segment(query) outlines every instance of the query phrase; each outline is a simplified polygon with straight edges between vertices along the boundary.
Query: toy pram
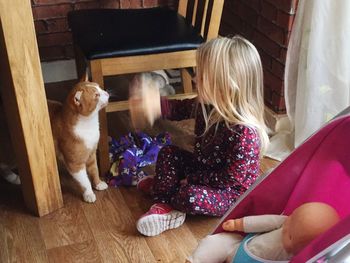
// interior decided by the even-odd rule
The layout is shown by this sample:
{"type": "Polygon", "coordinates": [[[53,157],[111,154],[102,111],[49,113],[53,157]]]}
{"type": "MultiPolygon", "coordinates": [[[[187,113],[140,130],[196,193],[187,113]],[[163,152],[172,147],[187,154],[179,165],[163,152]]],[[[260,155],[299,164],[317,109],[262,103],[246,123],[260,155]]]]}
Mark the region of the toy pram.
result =
{"type": "Polygon", "coordinates": [[[214,233],[222,232],[221,223],[226,220],[250,215],[273,214],[282,214],[289,215],[297,207],[303,203],[315,201],[328,203],[336,209],[341,217],[341,221],[331,229],[314,240],[300,252],[292,258],[290,262],[350,262],[350,107],[340,115],[318,131],[295,150],[277,167],[270,173],[262,176],[235,204],[223,217],[214,233]]]}

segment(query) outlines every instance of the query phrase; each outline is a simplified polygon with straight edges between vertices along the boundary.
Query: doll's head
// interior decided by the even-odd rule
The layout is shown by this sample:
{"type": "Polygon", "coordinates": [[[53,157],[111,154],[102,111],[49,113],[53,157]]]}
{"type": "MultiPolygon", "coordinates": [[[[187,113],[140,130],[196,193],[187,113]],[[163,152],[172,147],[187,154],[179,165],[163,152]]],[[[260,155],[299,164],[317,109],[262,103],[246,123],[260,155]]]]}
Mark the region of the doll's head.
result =
{"type": "Polygon", "coordinates": [[[283,225],[282,238],[283,245],[287,252],[294,254],[297,253],[315,238],[330,228],[334,225],[339,221],[339,216],[334,208],[324,203],[316,202],[310,202],[302,205],[295,209],[292,214],[288,217],[283,225]]]}
{"type": "Polygon", "coordinates": [[[197,65],[196,78],[198,97],[201,103],[206,124],[206,131],[212,126],[223,120],[227,125],[236,124],[240,124],[249,125],[257,129],[261,140],[262,150],[267,146],[268,138],[266,132],[266,128],[263,116],[264,111],[263,90],[263,75],[262,66],[259,54],[257,50],[252,43],[240,36],[235,36],[232,38],[225,37],[213,39],[201,45],[197,52],[197,65]],[[213,106],[209,113],[202,104],[209,104],[213,106]]]}

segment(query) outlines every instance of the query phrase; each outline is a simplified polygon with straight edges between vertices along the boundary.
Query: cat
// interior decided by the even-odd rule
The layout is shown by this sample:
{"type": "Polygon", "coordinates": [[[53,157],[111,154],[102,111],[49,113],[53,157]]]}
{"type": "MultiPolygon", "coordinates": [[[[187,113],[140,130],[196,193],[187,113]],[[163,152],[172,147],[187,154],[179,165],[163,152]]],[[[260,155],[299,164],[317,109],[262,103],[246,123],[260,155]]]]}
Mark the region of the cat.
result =
{"type": "Polygon", "coordinates": [[[108,188],[107,184],[99,179],[99,175],[96,158],[96,150],[100,135],[99,126],[99,110],[107,106],[109,97],[108,93],[100,88],[98,84],[84,80],[78,83],[69,93],[64,104],[53,101],[48,101],[49,113],[57,158],[64,164],[67,170],[83,189],[83,200],[90,203],[95,202],[96,197],[92,189],[91,183],[96,190],[104,190],[108,188]]]}
{"type": "MultiPolygon", "coordinates": [[[[73,87],[69,93],[64,103],[48,100],[48,106],[52,131],[57,159],[78,183],[83,191],[83,198],[85,202],[91,203],[96,201],[96,196],[92,189],[91,183],[96,190],[104,190],[108,188],[107,184],[99,179],[99,175],[96,158],[96,150],[100,135],[98,115],[100,110],[107,106],[109,97],[108,93],[100,88],[98,84],[93,82],[89,82],[86,77],[73,87]]],[[[6,159],[6,151],[13,152],[10,142],[8,147],[1,147],[5,145],[0,145],[0,157],[2,162],[0,162],[0,173],[8,182],[20,184],[19,176],[12,172],[10,168],[14,162],[14,156],[6,159]]],[[[0,131],[0,139],[9,136],[0,131]]],[[[0,129],[3,131],[7,129],[0,129]]]]}

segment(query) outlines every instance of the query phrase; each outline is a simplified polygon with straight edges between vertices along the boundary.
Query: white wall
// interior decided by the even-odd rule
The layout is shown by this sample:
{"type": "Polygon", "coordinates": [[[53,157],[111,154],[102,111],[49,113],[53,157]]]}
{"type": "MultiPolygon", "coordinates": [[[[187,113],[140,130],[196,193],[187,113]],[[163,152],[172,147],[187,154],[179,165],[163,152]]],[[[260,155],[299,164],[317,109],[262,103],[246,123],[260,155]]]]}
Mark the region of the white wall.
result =
{"type": "Polygon", "coordinates": [[[77,75],[75,65],[75,60],[71,59],[73,60],[64,60],[49,62],[43,62],[41,63],[43,78],[45,83],[57,82],[62,81],[74,79],[77,79],[77,75]]]}

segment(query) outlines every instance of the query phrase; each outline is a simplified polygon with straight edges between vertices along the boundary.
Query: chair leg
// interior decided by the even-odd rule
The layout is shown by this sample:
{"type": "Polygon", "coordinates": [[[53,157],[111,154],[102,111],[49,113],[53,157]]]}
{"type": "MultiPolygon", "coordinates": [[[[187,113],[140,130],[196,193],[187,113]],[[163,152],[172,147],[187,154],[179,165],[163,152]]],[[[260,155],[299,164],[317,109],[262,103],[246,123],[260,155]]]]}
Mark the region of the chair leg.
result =
{"type": "Polygon", "coordinates": [[[193,91],[192,82],[192,77],[189,72],[186,68],[182,69],[181,70],[181,75],[184,91],[184,93],[191,93],[193,91]]]}
{"type": "MultiPolygon", "coordinates": [[[[104,109],[102,110],[101,110],[99,115],[100,129],[100,137],[98,149],[98,158],[100,173],[103,176],[108,172],[110,164],[109,161],[109,151],[108,138],[108,134],[107,115],[105,109],[104,109]]],[[[94,60],[90,62],[92,81],[98,83],[102,89],[103,87],[104,89],[104,84],[102,71],[101,64],[100,60],[94,60]]]]}
{"type": "Polygon", "coordinates": [[[81,78],[86,72],[87,65],[85,59],[85,58],[80,49],[80,48],[75,45],[74,44],[75,61],[76,65],[77,75],[78,79],[82,79],[81,78]]]}

